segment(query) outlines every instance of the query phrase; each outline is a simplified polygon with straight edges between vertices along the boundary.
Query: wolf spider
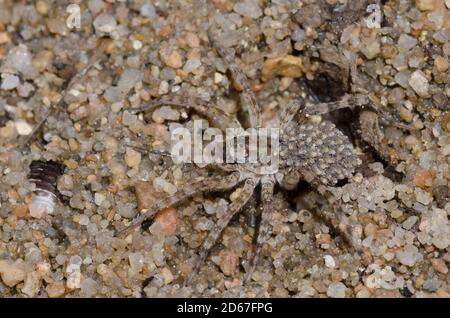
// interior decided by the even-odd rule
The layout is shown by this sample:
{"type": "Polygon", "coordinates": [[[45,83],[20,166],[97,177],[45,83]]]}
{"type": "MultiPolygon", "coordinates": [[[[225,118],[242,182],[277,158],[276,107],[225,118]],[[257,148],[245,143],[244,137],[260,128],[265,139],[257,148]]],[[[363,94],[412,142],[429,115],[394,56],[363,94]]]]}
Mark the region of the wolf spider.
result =
{"type": "MultiPolygon", "coordinates": [[[[277,174],[262,174],[255,172],[255,165],[246,163],[216,165],[217,168],[228,173],[225,177],[221,176],[212,176],[197,182],[188,183],[174,195],[161,200],[147,209],[139,216],[132,221],[130,225],[118,233],[125,233],[152,217],[161,209],[175,205],[198,193],[230,190],[243,183],[243,189],[239,197],[230,204],[227,213],[220,217],[200,247],[197,259],[191,272],[185,282],[189,283],[199,270],[209,252],[231,220],[248,202],[257,186],[261,187],[261,217],[253,259],[245,277],[245,282],[250,279],[258,263],[262,247],[270,235],[273,208],[272,203],[275,185],[279,183],[282,187],[291,187],[301,179],[305,181],[326,198],[333,208],[339,223],[338,231],[346,237],[351,237],[352,228],[344,215],[339,212],[339,204],[327,186],[334,186],[340,180],[350,178],[361,162],[350,140],[329,121],[323,120],[319,123],[307,123],[307,116],[324,114],[341,108],[363,106],[370,104],[367,95],[344,95],[340,101],[328,103],[310,104],[304,92],[283,108],[279,119],[280,137],[280,165],[277,174]]],[[[242,127],[241,123],[235,118],[197,98],[177,96],[155,100],[145,106],[132,110],[136,113],[156,108],[162,105],[168,105],[193,110],[209,119],[212,125],[222,130],[228,127],[242,127]]],[[[261,110],[245,76],[234,62],[234,56],[215,42],[209,32],[209,41],[224,61],[233,78],[242,88],[242,106],[248,114],[250,127],[255,128],[262,127],[261,110]]],[[[361,137],[382,153],[386,150],[382,142],[383,135],[378,125],[378,116],[374,113],[365,113],[361,117],[366,129],[361,137]]],[[[352,245],[359,252],[363,251],[357,241],[350,239],[352,245]]]]}

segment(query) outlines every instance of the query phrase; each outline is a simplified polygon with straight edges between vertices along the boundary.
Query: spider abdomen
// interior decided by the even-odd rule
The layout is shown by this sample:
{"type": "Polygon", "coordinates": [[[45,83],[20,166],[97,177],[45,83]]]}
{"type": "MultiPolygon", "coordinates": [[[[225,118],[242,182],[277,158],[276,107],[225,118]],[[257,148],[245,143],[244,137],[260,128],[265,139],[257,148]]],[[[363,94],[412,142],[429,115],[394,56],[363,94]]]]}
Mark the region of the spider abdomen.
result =
{"type": "Polygon", "coordinates": [[[330,185],[334,185],[339,180],[351,177],[354,172],[356,167],[360,165],[361,161],[358,157],[355,149],[348,138],[332,123],[328,121],[323,121],[316,125],[311,124],[303,125],[293,122],[288,125],[281,131],[280,150],[280,158],[281,164],[287,168],[296,168],[308,170],[314,174],[323,184],[330,185]]]}

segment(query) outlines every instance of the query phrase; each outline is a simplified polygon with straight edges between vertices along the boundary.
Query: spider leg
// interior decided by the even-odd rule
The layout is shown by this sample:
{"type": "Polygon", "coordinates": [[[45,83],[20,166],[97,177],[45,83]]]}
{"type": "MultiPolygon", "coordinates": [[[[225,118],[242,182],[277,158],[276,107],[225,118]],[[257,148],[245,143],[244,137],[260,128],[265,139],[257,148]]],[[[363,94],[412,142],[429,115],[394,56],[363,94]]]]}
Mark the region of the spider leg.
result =
{"type": "Polygon", "coordinates": [[[190,197],[198,193],[209,191],[219,191],[231,189],[241,181],[242,181],[240,172],[235,172],[227,176],[213,177],[192,183],[187,183],[184,188],[173,195],[165,198],[153,205],[142,214],[134,219],[129,226],[117,233],[117,235],[122,235],[142,224],[147,219],[152,217],[161,209],[169,207],[190,197]]]}
{"type": "Polygon", "coordinates": [[[262,178],[261,183],[261,191],[262,209],[261,220],[255,248],[255,253],[253,257],[249,271],[246,273],[244,281],[249,281],[258,263],[260,254],[263,244],[267,241],[270,234],[272,214],[273,202],[273,196],[275,180],[272,175],[267,175],[262,178]]]}
{"type": "Polygon", "coordinates": [[[386,161],[395,166],[397,163],[397,159],[391,155],[392,153],[391,149],[383,142],[384,136],[380,125],[380,121],[384,122],[403,129],[411,130],[412,128],[406,125],[396,122],[394,118],[389,114],[378,108],[373,105],[367,95],[353,95],[345,94],[341,100],[328,103],[308,104],[302,111],[304,115],[316,115],[325,114],[343,108],[353,108],[357,107],[370,106],[376,110],[374,111],[365,110],[360,113],[359,119],[360,127],[359,133],[362,139],[374,148],[381,157],[386,161]]]}
{"type": "MultiPolygon", "coordinates": [[[[172,154],[168,152],[164,151],[155,150],[153,149],[149,150],[146,148],[139,145],[137,145],[130,143],[126,143],[126,146],[130,147],[134,149],[144,155],[149,153],[165,157],[169,157],[172,158],[172,154]]],[[[211,163],[206,165],[206,169],[207,168],[211,170],[219,170],[225,172],[234,172],[238,170],[236,164],[226,163],[211,163]]]]}
{"type": "Polygon", "coordinates": [[[299,111],[300,110],[304,109],[306,103],[304,97],[300,96],[297,96],[297,97],[290,101],[285,108],[281,111],[280,118],[280,128],[282,128],[291,122],[292,120],[299,111]]]}
{"type": "Polygon", "coordinates": [[[357,107],[361,107],[367,105],[369,105],[370,101],[368,95],[358,94],[345,94],[340,100],[332,102],[311,104],[306,105],[302,112],[305,116],[312,115],[319,115],[328,113],[339,109],[348,108],[352,109],[357,107]]]}
{"type": "Polygon", "coordinates": [[[208,38],[211,43],[218,53],[222,58],[225,62],[234,80],[241,86],[243,90],[242,97],[245,101],[244,106],[249,115],[249,118],[251,127],[256,128],[261,127],[262,124],[260,114],[261,110],[256,100],[256,98],[249,84],[248,80],[246,76],[236,64],[234,61],[234,56],[228,52],[225,48],[221,47],[214,39],[212,32],[209,29],[208,34],[208,38]]]}
{"type": "Polygon", "coordinates": [[[385,111],[377,109],[377,111],[376,112],[379,118],[380,122],[384,125],[389,125],[402,129],[410,131],[416,130],[416,129],[408,125],[398,122],[393,116],[393,115],[385,111]]]}
{"type": "Polygon", "coordinates": [[[205,101],[199,98],[182,96],[173,96],[169,98],[163,98],[154,100],[140,107],[132,109],[130,110],[134,113],[137,113],[157,108],[164,105],[168,105],[178,107],[195,110],[199,114],[204,116],[210,120],[213,125],[220,129],[224,131],[228,128],[242,128],[238,120],[219,109],[214,107],[209,107],[205,101]]]}
{"type": "Polygon", "coordinates": [[[105,41],[102,41],[99,46],[99,47],[94,49],[94,53],[89,59],[87,63],[82,68],[79,72],[72,77],[61,92],[61,97],[53,109],[47,109],[43,116],[35,126],[30,134],[22,137],[19,142],[19,148],[24,147],[29,144],[43,126],[52,112],[53,111],[58,110],[62,108],[64,103],[64,99],[68,93],[72,89],[74,85],[80,81],[93,66],[102,60],[105,56],[105,52],[107,45],[105,41]]]}
{"type": "Polygon", "coordinates": [[[364,127],[364,129],[360,129],[360,134],[362,139],[374,148],[379,155],[386,161],[390,163],[395,166],[398,163],[389,146],[388,146],[383,142],[384,138],[384,135],[380,127],[378,115],[374,112],[368,111],[363,111],[359,117],[359,123],[361,127],[364,127]]]}
{"type": "Polygon", "coordinates": [[[235,214],[241,210],[253,194],[254,190],[258,183],[259,179],[248,178],[245,181],[241,195],[234,201],[230,205],[227,213],[222,216],[217,222],[204,241],[199,251],[199,253],[195,261],[194,266],[186,281],[186,284],[190,284],[190,283],[197,273],[204,262],[210,250],[215,244],[217,240],[232,218],[235,214]]]}
{"type": "Polygon", "coordinates": [[[307,116],[310,115],[319,115],[328,113],[340,109],[347,108],[354,109],[354,108],[367,106],[372,109],[378,114],[379,118],[383,123],[391,125],[401,129],[410,130],[414,130],[414,128],[404,124],[400,123],[388,112],[375,105],[369,98],[368,93],[364,94],[345,94],[340,100],[332,102],[324,103],[318,102],[318,97],[309,89],[303,85],[303,89],[309,93],[315,102],[313,103],[308,103],[303,110],[303,114],[307,116]]]}
{"type": "Polygon", "coordinates": [[[281,110],[280,119],[280,128],[284,128],[295,118],[298,113],[304,114],[306,105],[310,104],[314,105],[319,102],[318,98],[311,90],[307,85],[305,79],[299,81],[301,93],[289,102],[285,108],[281,110]]]}
{"type": "Polygon", "coordinates": [[[214,163],[210,163],[212,164],[208,164],[206,167],[213,170],[220,170],[226,172],[234,172],[238,171],[236,164],[220,163],[222,164],[214,163]]]}
{"type": "MultiPolygon", "coordinates": [[[[326,188],[314,175],[314,174],[308,171],[301,171],[303,178],[326,199],[333,209],[334,215],[338,224],[336,227],[333,222],[326,217],[326,221],[334,226],[335,228],[344,238],[358,254],[362,256],[366,254],[360,242],[360,239],[351,234],[357,232],[354,225],[351,224],[349,219],[342,211],[341,205],[338,199],[334,196],[335,195],[326,188]]],[[[325,217],[324,214],[320,216],[325,217]]]]}

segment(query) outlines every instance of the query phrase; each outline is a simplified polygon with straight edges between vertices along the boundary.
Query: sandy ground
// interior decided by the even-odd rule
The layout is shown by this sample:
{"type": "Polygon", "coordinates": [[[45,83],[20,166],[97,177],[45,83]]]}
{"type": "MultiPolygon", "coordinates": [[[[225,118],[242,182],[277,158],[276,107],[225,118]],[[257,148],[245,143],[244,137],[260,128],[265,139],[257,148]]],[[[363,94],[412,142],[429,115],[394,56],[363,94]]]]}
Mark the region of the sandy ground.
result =
{"type": "Polygon", "coordinates": [[[449,190],[450,74],[448,70],[450,47],[450,4],[448,0],[384,1],[314,0],[113,1],[76,1],[67,13],[69,1],[1,1],[0,6],[0,297],[435,297],[450,297],[448,268],[450,260],[449,190]],[[208,104],[246,121],[238,95],[241,87],[232,80],[223,61],[208,42],[206,32],[211,25],[220,44],[235,51],[235,60],[255,92],[265,123],[275,119],[286,104],[300,93],[300,80],[305,81],[320,101],[336,101],[345,93],[365,93],[379,110],[394,120],[383,124],[384,144],[389,150],[387,161],[358,138],[358,110],[342,110],[327,116],[350,137],[364,162],[352,178],[332,189],[343,208],[337,212],[305,182],[290,192],[276,187],[271,236],[263,248],[261,260],[249,283],[242,281],[252,255],[253,239],[258,219],[257,196],[231,221],[191,285],[183,287],[183,281],[191,270],[199,245],[241,190],[198,195],[158,214],[157,218],[124,238],[114,233],[130,223],[140,210],[182,189],[188,183],[208,175],[208,171],[193,164],[175,165],[169,157],[159,154],[169,150],[170,130],[178,126],[189,127],[200,115],[167,106],[137,115],[129,111],[163,95],[185,94],[202,98],[208,104]],[[28,179],[32,160],[57,161],[65,166],[57,182],[58,202],[52,214],[38,209],[31,202],[36,195],[35,184],[28,179]],[[335,212],[342,213],[354,226],[353,235],[363,247],[367,257],[360,257],[336,230],[335,212]],[[82,15],[77,29],[77,11],[82,15]],[[84,73],[83,68],[93,62],[84,73]]]}

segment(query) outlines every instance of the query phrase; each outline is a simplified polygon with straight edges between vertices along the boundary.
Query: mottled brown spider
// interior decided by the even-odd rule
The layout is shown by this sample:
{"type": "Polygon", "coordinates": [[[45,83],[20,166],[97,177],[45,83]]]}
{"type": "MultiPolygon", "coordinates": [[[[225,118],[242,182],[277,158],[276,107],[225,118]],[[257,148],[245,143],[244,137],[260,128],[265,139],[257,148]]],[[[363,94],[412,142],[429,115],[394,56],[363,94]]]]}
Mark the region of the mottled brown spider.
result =
{"type": "MultiPolygon", "coordinates": [[[[239,198],[231,203],[227,213],[219,219],[202,244],[195,265],[186,282],[189,283],[196,274],[214,245],[235,214],[243,208],[251,197],[257,186],[261,185],[261,220],[256,240],[254,256],[246,275],[246,280],[250,279],[257,264],[263,244],[267,241],[271,231],[272,203],[274,188],[277,183],[286,188],[291,188],[301,179],[307,182],[330,202],[339,221],[340,232],[350,237],[351,228],[343,215],[339,211],[339,204],[330,191],[328,187],[336,184],[339,180],[350,178],[361,162],[350,140],[330,121],[324,120],[318,123],[308,122],[308,116],[324,114],[337,109],[367,105],[370,101],[366,95],[344,95],[340,101],[328,103],[311,104],[306,98],[304,92],[291,101],[281,113],[279,118],[280,138],[280,165],[277,174],[260,174],[255,172],[255,165],[245,164],[230,164],[218,165],[217,168],[228,173],[225,177],[221,176],[213,176],[194,183],[189,183],[175,194],[160,201],[142,212],[122,233],[138,226],[164,208],[175,205],[196,194],[204,192],[218,192],[231,189],[243,183],[243,190],[239,198]]],[[[228,127],[241,127],[241,123],[235,118],[197,98],[175,96],[154,101],[133,111],[140,112],[156,108],[162,105],[169,105],[193,110],[209,119],[212,125],[223,130],[228,127]]],[[[224,60],[233,78],[242,88],[243,107],[248,114],[250,126],[254,128],[262,127],[261,110],[246,78],[234,62],[234,56],[214,42],[212,34],[208,34],[209,40],[217,52],[224,60]]],[[[378,124],[378,116],[374,113],[365,113],[362,117],[363,124],[367,126],[362,137],[382,153],[382,134],[378,124]]],[[[355,249],[359,251],[358,243],[354,242],[355,249]]]]}

